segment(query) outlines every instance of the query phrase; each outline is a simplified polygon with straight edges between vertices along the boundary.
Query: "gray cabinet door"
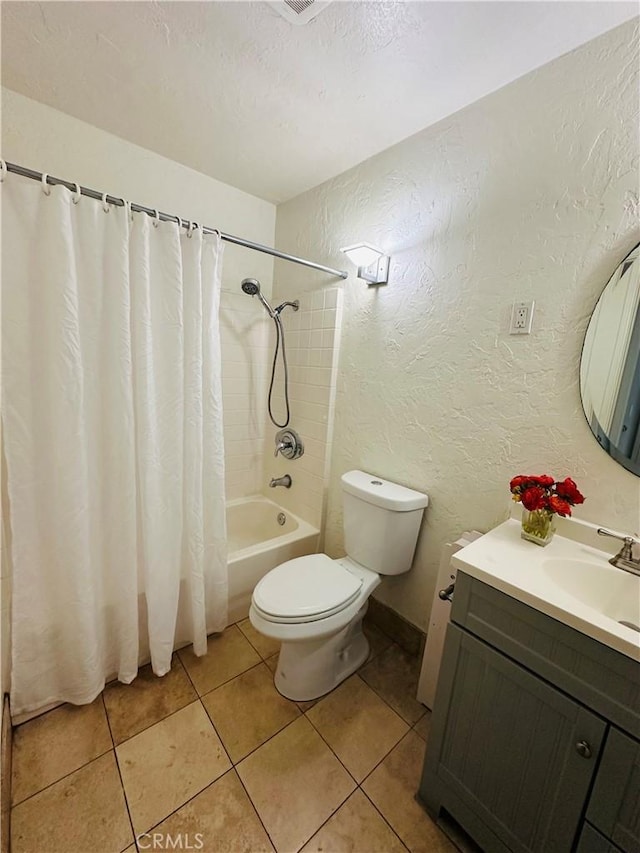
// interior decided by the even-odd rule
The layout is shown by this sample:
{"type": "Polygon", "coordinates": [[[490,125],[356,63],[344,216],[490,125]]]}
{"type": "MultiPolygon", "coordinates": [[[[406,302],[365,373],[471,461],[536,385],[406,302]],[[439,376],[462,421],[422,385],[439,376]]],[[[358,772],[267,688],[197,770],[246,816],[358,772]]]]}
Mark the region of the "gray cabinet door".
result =
{"type": "MultiPolygon", "coordinates": [[[[543,853],[568,853],[575,843],[583,809],[600,750],[606,726],[600,718],[486,644],[450,624],[446,640],[420,796],[433,813],[444,807],[464,826],[464,815],[472,815],[504,844],[513,853],[536,851],[543,853]]],[[[475,827],[465,827],[482,844],[475,827]]]]}
{"type": "Polygon", "coordinates": [[[608,734],[601,763],[589,804],[587,817],[604,835],[611,839],[626,853],[640,853],[640,743],[612,727],[608,734]]]}

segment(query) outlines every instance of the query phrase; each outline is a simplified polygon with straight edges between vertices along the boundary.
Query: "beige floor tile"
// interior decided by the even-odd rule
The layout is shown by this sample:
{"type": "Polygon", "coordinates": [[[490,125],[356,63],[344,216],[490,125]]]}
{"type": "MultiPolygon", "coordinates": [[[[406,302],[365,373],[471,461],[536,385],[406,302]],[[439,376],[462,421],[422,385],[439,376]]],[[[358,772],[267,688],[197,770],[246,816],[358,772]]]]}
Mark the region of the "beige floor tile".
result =
{"type": "Polygon", "coordinates": [[[455,849],[414,798],[420,782],[425,746],[424,740],[412,730],[362,784],[362,788],[412,853],[455,853],[455,849]]]}
{"type": "Polygon", "coordinates": [[[123,850],[134,840],[113,752],[109,752],[18,805],[12,810],[11,831],[13,853],[78,853],[85,850],[94,853],[112,853],[123,850]]]}
{"type": "Polygon", "coordinates": [[[296,704],[282,697],[274,687],[272,672],[262,663],[204,696],[202,701],[214,724],[234,764],[299,716],[300,712],[296,704]]]}
{"type": "Polygon", "coordinates": [[[116,751],[129,807],[136,834],[147,831],[224,773],[231,765],[220,741],[201,703],[197,701],[178,711],[118,746],[116,751]]]}
{"type": "Polygon", "coordinates": [[[279,654],[275,654],[265,659],[265,664],[267,665],[271,672],[275,674],[277,667],[278,660],[279,654]]]}
{"type": "Polygon", "coordinates": [[[264,660],[279,652],[280,646],[280,641],[275,640],[260,633],[254,628],[249,619],[246,619],[238,623],[238,627],[251,644],[258,652],[264,660]]]}
{"type": "Polygon", "coordinates": [[[426,742],[429,735],[431,720],[431,711],[427,710],[423,717],[415,724],[414,729],[426,742]]]}
{"type": "Polygon", "coordinates": [[[178,653],[196,689],[201,696],[250,668],[260,662],[261,658],[236,625],[232,625],[221,634],[208,637],[208,653],[201,657],[196,657],[190,647],[180,650],[178,653]]]}
{"type": "Polygon", "coordinates": [[[373,689],[411,726],[426,712],[424,706],[416,700],[416,695],[421,662],[418,658],[408,654],[396,644],[392,644],[389,648],[379,654],[363,667],[359,672],[364,681],[373,689]]]}
{"type": "Polygon", "coordinates": [[[12,798],[14,805],[113,748],[102,699],[100,695],[93,703],[80,706],[64,705],[17,727],[13,735],[12,798]]]}
{"type": "Polygon", "coordinates": [[[353,675],[306,713],[308,718],[357,781],[362,781],[381,760],[400,740],[409,729],[407,724],[373,691],[357,675],[353,675]]]}
{"type": "Polygon", "coordinates": [[[150,665],[141,668],[136,679],[130,684],[113,682],[106,687],[103,694],[114,742],[118,744],[152,725],[195,700],[197,695],[177,655],[173,655],[172,669],[162,678],[155,676],[150,665]]]}
{"type": "MultiPolygon", "coordinates": [[[[154,829],[152,833],[182,838],[182,849],[195,849],[206,853],[272,853],[274,849],[235,771],[231,770],[211,785],[154,829]]],[[[163,849],[169,849],[165,843],[163,849]]]]}
{"type": "Polygon", "coordinates": [[[236,768],[277,850],[282,851],[296,850],[309,839],[355,788],[355,783],[305,717],[300,717],[245,759],[236,768]]]}
{"type": "Polygon", "coordinates": [[[339,809],[302,849],[301,853],[406,853],[406,848],[367,798],[360,790],[356,790],[339,809]]]}

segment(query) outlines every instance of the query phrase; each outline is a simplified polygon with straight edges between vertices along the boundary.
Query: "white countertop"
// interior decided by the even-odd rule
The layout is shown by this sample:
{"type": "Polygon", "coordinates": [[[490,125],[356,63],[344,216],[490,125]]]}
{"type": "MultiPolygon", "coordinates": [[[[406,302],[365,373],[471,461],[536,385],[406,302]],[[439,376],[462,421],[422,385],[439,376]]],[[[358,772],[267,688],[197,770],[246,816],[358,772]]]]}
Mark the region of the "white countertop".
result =
{"type": "MultiPolygon", "coordinates": [[[[543,563],[550,560],[583,561],[603,567],[603,571],[611,572],[612,590],[618,578],[616,573],[624,571],[610,565],[607,560],[611,554],[557,533],[547,546],[542,547],[522,539],[520,521],[510,519],[453,555],[452,562],[456,568],[588,636],[640,662],[640,633],[602,614],[565,591],[553,581],[543,567],[543,563]]],[[[640,577],[636,577],[637,583],[637,614],[640,623],[640,577]]],[[[578,523],[576,538],[584,538],[585,523],[578,523]]],[[[625,578],[625,582],[635,598],[636,585],[625,578]]],[[[635,602],[631,604],[635,613],[635,602]]]]}

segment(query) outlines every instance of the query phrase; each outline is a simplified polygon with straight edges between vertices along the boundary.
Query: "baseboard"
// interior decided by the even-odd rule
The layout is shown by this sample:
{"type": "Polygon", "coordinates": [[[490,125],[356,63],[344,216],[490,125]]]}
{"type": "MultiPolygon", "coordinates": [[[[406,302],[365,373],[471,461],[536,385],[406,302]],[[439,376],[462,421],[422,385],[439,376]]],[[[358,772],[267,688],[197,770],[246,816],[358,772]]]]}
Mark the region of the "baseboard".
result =
{"type": "Polygon", "coordinates": [[[2,723],[2,728],[0,740],[0,824],[1,828],[0,837],[0,853],[9,853],[10,847],[11,785],[12,763],[12,734],[13,730],[10,713],[9,697],[6,693],[3,698],[2,723]]]}
{"type": "Polygon", "coordinates": [[[423,654],[427,635],[387,605],[370,596],[368,610],[365,620],[373,624],[385,633],[409,654],[417,657],[423,654]]]}

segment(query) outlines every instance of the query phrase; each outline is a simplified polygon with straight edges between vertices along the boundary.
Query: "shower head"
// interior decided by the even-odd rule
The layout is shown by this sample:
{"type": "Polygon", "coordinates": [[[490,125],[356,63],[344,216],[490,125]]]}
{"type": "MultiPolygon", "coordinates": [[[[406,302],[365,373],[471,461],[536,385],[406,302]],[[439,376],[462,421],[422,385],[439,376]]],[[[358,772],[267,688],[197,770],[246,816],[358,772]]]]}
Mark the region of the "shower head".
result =
{"type": "Polygon", "coordinates": [[[247,278],[242,281],[241,286],[243,292],[247,294],[252,296],[260,294],[260,283],[255,279],[247,278]]]}
{"type": "Polygon", "coordinates": [[[266,299],[261,293],[260,288],[260,283],[256,279],[248,278],[241,281],[241,287],[243,292],[251,296],[257,296],[265,308],[272,319],[278,316],[266,299]]]}

